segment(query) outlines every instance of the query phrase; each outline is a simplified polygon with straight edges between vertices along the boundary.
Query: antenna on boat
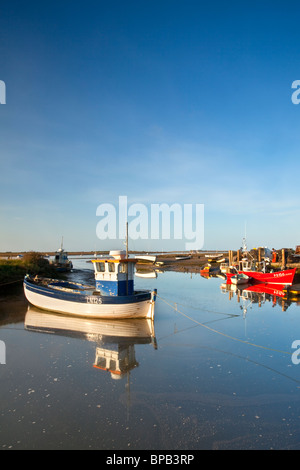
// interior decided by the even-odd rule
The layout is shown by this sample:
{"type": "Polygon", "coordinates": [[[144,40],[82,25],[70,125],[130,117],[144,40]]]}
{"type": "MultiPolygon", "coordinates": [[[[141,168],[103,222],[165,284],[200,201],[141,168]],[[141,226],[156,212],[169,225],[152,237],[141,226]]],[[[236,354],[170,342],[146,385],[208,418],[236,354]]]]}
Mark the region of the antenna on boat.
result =
{"type": "Polygon", "coordinates": [[[128,259],[128,222],[126,222],[126,259],[128,259]]]}
{"type": "Polygon", "coordinates": [[[246,220],[245,223],[245,234],[242,241],[242,250],[243,252],[247,252],[247,248],[246,237],[246,220]]]}

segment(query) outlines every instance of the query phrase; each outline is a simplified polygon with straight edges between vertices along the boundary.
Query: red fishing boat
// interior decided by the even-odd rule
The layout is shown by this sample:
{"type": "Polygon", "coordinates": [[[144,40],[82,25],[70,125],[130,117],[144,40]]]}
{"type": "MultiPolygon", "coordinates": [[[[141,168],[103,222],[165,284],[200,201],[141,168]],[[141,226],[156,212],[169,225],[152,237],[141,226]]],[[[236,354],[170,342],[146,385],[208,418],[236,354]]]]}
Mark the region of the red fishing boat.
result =
{"type": "MultiPolygon", "coordinates": [[[[263,283],[281,285],[292,285],[296,271],[296,268],[278,271],[270,272],[266,272],[264,269],[260,270],[256,270],[252,268],[251,263],[247,260],[241,260],[236,271],[236,272],[245,274],[252,280],[263,283]]],[[[231,272],[233,273],[227,273],[227,280],[230,281],[231,277],[237,273],[231,272]]]]}

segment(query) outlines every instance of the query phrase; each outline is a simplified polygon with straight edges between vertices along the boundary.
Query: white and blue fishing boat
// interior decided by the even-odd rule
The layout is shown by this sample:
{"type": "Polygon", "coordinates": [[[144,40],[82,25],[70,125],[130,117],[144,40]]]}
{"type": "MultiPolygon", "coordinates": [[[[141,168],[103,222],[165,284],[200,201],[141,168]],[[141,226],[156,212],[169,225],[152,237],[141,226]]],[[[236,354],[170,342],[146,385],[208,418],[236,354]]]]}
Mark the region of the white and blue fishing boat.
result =
{"type": "Polygon", "coordinates": [[[59,313],[92,318],[115,319],[142,318],[154,319],[154,310],[157,290],[152,292],[143,290],[138,291],[134,290],[134,268],[136,260],[127,258],[125,252],[115,251],[106,258],[92,260],[95,278],[95,285],[89,285],[63,280],[44,278],[37,276],[26,275],[24,279],[24,290],[26,298],[30,304],[41,309],[59,313]]]}

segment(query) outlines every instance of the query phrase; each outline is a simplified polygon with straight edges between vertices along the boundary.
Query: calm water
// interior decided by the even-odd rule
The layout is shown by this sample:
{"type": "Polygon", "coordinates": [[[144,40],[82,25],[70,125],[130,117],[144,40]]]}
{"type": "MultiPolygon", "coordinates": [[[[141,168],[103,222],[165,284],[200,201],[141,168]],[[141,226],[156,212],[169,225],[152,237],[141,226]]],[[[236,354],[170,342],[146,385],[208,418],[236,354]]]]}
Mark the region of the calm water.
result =
{"type": "MultiPolygon", "coordinates": [[[[0,449],[78,449],[135,450],[258,449],[300,449],[300,366],[292,363],[292,342],[300,338],[300,307],[295,303],[288,305],[265,294],[259,301],[250,292],[242,297],[222,289],[222,279],[216,278],[207,280],[196,274],[159,273],[156,279],[135,278],[136,288],[158,288],[154,332],[143,321],[135,325],[126,325],[133,330],[130,339],[123,337],[118,324],[112,326],[101,322],[63,322],[61,316],[45,314],[41,317],[34,309],[27,310],[27,303],[17,291],[0,298],[0,340],[6,344],[6,364],[0,364],[1,393],[0,408],[0,449]],[[109,354],[116,363],[120,360],[124,375],[101,370],[104,356],[109,354]]],[[[74,261],[75,267],[82,269],[71,274],[71,278],[85,281],[91,278],[91,265],[82,259],[74,261]]]]}

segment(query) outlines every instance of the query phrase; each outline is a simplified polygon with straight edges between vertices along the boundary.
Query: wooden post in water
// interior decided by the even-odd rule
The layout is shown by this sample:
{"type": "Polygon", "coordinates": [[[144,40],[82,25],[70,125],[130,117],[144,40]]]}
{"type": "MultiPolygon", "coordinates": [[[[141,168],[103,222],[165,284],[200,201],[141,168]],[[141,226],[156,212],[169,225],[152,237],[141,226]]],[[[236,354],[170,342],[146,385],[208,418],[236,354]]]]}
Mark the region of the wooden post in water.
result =
{"type": "Polygon", "coordinates": [[[282,249],[282,269],[285,269],[286,268],[285,257],[285,249],[282,249]]]}

